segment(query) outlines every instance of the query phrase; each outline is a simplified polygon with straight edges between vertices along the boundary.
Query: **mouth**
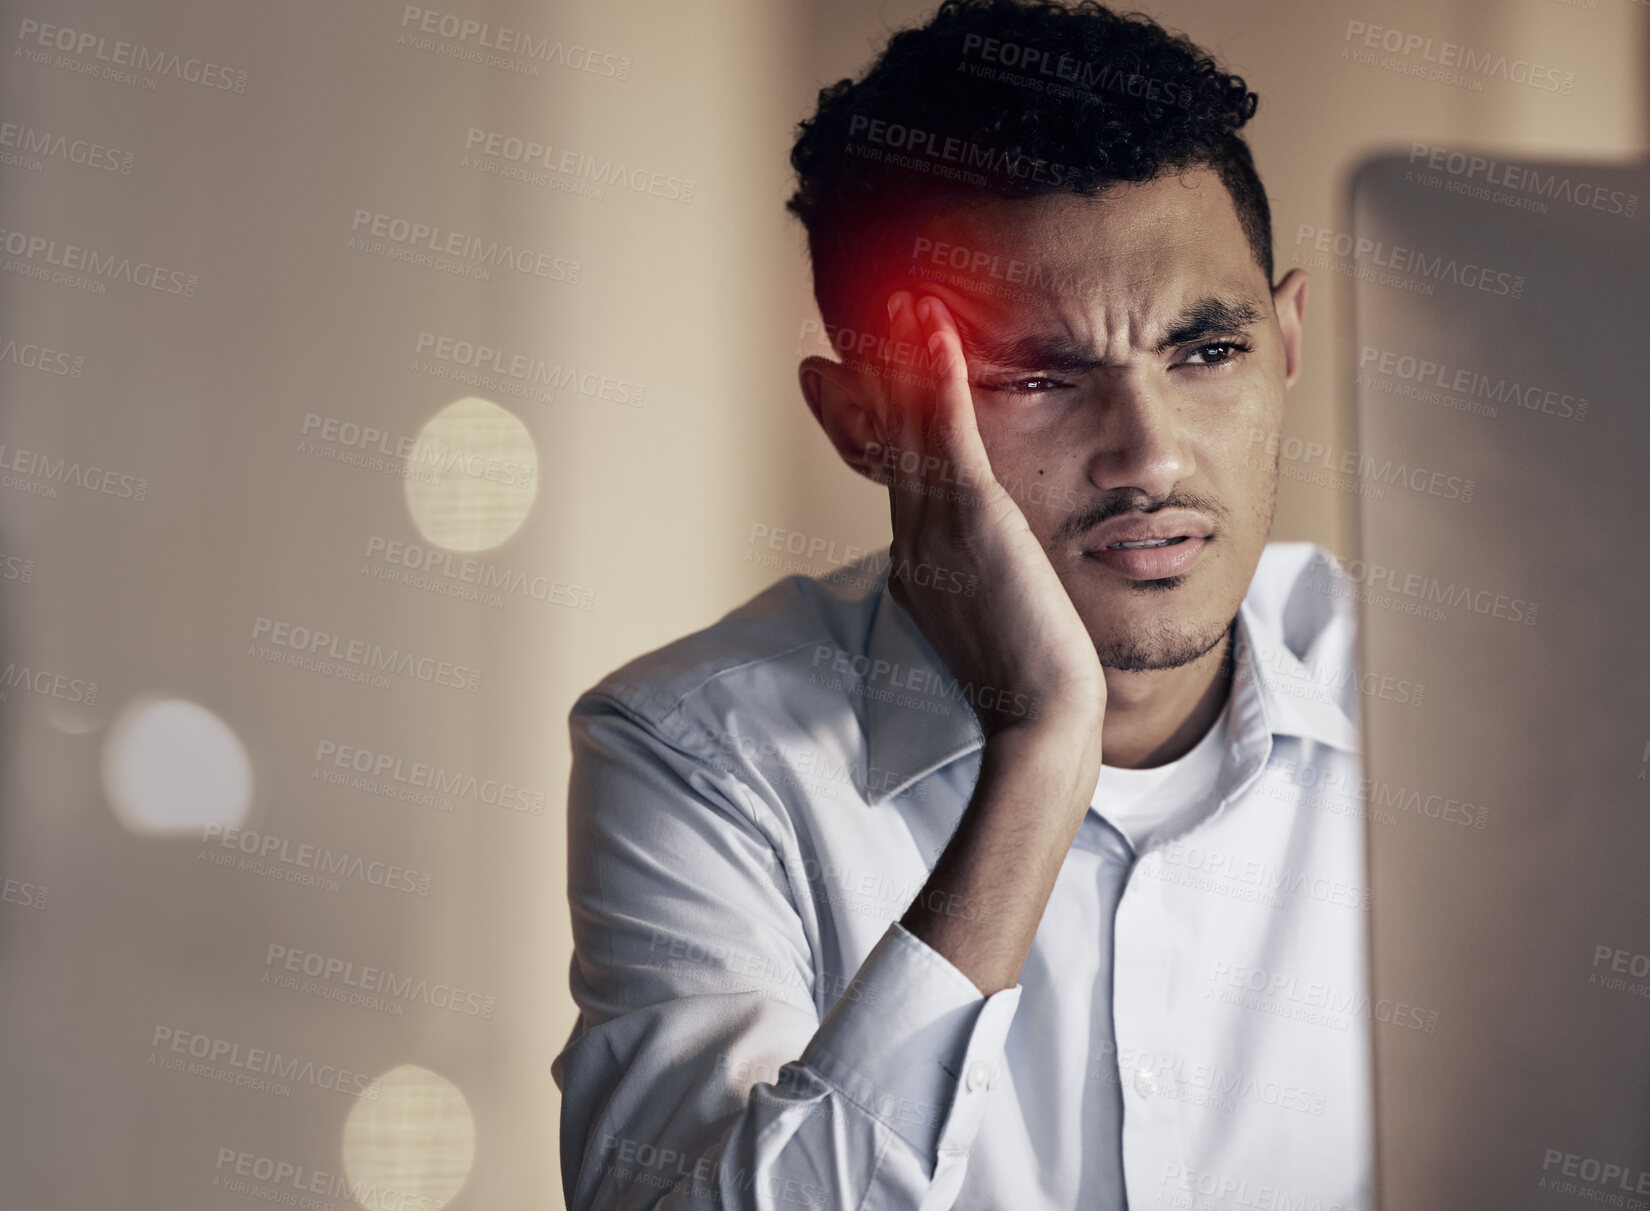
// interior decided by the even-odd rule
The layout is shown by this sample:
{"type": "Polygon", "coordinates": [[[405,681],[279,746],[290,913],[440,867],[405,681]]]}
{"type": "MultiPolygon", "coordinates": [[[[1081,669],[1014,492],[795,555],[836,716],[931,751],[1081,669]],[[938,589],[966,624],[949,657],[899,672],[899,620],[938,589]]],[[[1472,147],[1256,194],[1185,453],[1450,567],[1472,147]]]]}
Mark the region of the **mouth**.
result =
{"type": "Polygon", "coordinates": [[[1164,580],[1188,574],[1200,560],[1203,552],[1213,540],[1215,527],[1208,516],[1195,510],[1171,509],[1147,513],[1132,513],[1113,517],[1092,530],[1083,544],[1084,557],[1126,579],[1135,581],[1164,580]]]}
{"type": "Polygon", "coordinates": [[[1108,544],[1102,549],[1109,550],[1144,549],[1171,546],[1187,541],[1188,536],[1183,535],[1175,537],[1158,539],[1150,539],[1135,541],[1121,541],[1108,544]]]}
{"type": "Polygon", "coordinates": [[[1215,527],[1207,516],[1194,510],[1174,509],[1150,513],[1133,513],[1114,517],[1094,528],[1087,537],[1084,546],[1090,552],[1129,550],[1151,550],[1173,545],[1196,544],[1213,537],[1215,527]]]}

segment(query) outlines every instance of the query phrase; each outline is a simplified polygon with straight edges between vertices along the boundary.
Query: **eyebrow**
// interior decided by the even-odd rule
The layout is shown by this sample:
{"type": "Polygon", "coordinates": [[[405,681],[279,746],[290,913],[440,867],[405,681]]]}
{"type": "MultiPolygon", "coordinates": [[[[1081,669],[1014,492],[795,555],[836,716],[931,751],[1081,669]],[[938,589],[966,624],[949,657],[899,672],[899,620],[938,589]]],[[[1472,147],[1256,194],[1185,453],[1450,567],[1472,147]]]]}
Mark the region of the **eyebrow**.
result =
{"type": "MultiPolygon", "coordinates": [[[[1108,364],[1090,345],[1062,336],[1028,335],[998,338],[988,335],[954,314],[954,318],[965,353],[970,359],[1010,368],[1049,370],[1077,376],[1103,368],[1108,364]]],[[[1193,302],[1172,319],[1152,352],[1159,353],[1213,337],[1240,333],[1263,318],[1260,308],[1247,299],[1211,296],[1193,302]]]]}
{"type": "Polygon", "coordinates": [[[1260,309],[1247,299],[1225,299],[1211,296],[1197,301],[1186,308],[1171,323],[1153,352],[1161,353],[1177,346],[1192,344],[1208,337],[1241,332],[1263,318],[1260,309]]]}

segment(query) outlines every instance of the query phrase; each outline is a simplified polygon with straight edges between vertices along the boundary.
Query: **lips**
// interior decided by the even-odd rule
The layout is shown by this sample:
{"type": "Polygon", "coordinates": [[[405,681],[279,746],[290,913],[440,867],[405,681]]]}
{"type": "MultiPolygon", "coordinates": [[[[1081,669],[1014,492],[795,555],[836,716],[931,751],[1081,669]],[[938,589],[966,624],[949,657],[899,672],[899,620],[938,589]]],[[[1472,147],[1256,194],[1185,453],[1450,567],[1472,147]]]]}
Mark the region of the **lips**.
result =
{"type": "Polygon", "coordinates": [[[1114,518],[1093,530],[1084,540],[1085,553],[1093,553],[1109,549],[1122,550],[1154,550],[1189,539],[1206,539],[1212,535],[1213,525],[1200,514],[1182,509],[1149,514],[1132,514],[1114,518]],[[1147,544],[1137,546],[1120,544],[1147,544]]]}
{"type": "Polygon", "coordinates": [[[1137,513],[1114,518],[1092,530],[1083,543],[1085,557],[1131,581],[1159,581],[1189,574],[1211,541],[1213,526],[1203,515],[1187,510],[1173,510],[1149,514],[1137,513]]]}

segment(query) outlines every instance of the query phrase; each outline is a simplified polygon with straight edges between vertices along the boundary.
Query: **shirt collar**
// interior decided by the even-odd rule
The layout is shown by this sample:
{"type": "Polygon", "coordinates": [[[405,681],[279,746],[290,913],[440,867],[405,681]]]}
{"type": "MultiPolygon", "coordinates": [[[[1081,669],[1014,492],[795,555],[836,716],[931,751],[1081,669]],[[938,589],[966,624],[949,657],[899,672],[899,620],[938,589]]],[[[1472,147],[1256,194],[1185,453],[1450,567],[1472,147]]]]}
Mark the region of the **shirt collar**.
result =
{"type": "MultiPolygon", "coordinates": [[[[877,605],[866,648],[872,672],[866,677],[865,714],[867,761],[861,790],[867,802],[875,806],[937,770],[983,746],[983,734],[967,700],[933,689],[919,696],[926,703],[942,703],[950,709],[944,713],[911,705],[911,695],[881,692],[888,684],[950,686],[954,680],[913,620],[888,591],[886,562],[877,581],[877,605]]],[[[1336,689],[1356,672],[1351,668],[1313,671],[1296,657],[1275,627],[1269,626],[1247,596],[1239,608],[1235,648],[1237,659],[1230,704],[1232,745],[1222,769],[1221,783],[1230,789],[1248,781],[1269,760],[1273,735],[1300,737],[1352,752],[1358,751],[1357,725],[1336,703],[1336,689]]]]}

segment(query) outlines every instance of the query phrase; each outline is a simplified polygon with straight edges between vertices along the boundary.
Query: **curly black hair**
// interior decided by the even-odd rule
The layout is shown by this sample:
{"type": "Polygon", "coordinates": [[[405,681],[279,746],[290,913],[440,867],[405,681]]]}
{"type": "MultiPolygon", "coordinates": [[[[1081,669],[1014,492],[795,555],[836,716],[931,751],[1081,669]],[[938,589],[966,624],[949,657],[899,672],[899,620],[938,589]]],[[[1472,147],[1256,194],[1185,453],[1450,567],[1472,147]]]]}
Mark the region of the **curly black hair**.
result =
{"type": "Polygon", "coordinates": [[[847,78],[820,90],[815,116],[800,123],[790,158],[799,182],[786,207],[806,227],[817,302],[828,323],[859,316],[867,292],[925,216],[980,198],[1026,198],[1062,192],[1094,197],[1116,183],[1147,181],[1165,173],[1204,165],[1216,171],[1229,193],[1256,261],[1270,282],[1274,271],[1268,200],[1239,129],[1254,115],[1259,101],[1240,76],[1225,73],[1208,53],[1141,13],[1120,14],[1092,0],[1070,4],[1013,0],[944,0],[926,26],[897,32],[858,83],[847,78]]]}

